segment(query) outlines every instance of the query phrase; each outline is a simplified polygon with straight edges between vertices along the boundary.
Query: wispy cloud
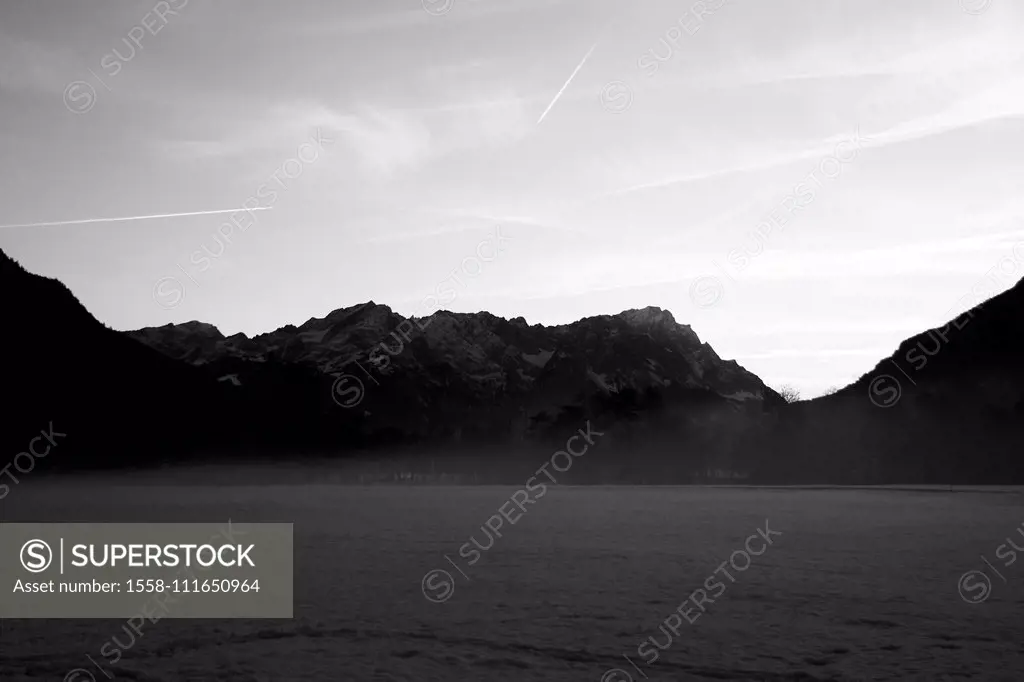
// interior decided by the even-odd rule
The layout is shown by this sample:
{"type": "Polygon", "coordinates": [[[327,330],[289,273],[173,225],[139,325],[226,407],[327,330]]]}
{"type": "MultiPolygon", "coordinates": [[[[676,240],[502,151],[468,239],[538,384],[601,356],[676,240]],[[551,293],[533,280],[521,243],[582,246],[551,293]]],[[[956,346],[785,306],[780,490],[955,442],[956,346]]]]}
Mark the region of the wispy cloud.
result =
{"type": "MultiPolygon", "coordinates": [[[[835,41],[798,43],[780,54],[723,58],[711,67],[657,75],[646,85],[661,110],[676,104],[682,91],[689,101],[688,109],[680,112],[677,135],[686,139],[682,145],[666,134],[662,150],[649,151],[647,177],[628,179],[613,195],[694,183],[772,169],[827,153],[834,140],[857,130],[866,138],[865,147],[885,148],[911,141],[942,135],[1024,115],[1024,48],[1009,26],[961,24],[949,26],[921,26],[911,37],[873,26],[860,33],[837,37],[835,41]],[[762,124],[751,128],[722,122],[721,112],[756,97],[762,124]],[[684,163],[685,172],[658,172],[658,166],[678,168],[684,163]],[[868,50],[863,43],[870,37],[874,41],[868,50]],[[693,135],[693,128],[700,128],[702,136],[693,135]]],[[[670,124],[651,112],[647,124],[660,130],[670,124]]]]}
{"type": "Polygon", "coordinates": [[[683,174],[673,175],[650,181],[626,186],[597,196],[616,196],[644,190],[662,188],[676,185],[700,182],[736,174],[764,171],[804,161],[819,160],[833,153],[837,145],[855,140],[858,146],[869,146],[874,142],[874,138],[868,139],[861,136],[859,131],[851,131],[818,141],[810,146],[778,152],[771,155],[753,159],[743,164],[715,168],[683,174]]]}
{"type": "Polygon", "coordinates": [[[513,143],[528,134],[529,126],[523,101],[506,90],[456,105],[417,110],[362,104],[340,111],[316,102],[296,102],[274,107],[261,116],[246,122],[237,122],[229,129],[218,134],[196,139],[162,140],[158,146],[165,154],[177,160],[232,157],[260,151],[288,149],[314,129],[322,128],[326,134],[336,135],[347,145],[362,168],[380,176],[388,176],[401,170],[414,168],[432,159],[451,152],[477,149],[483,146],[500,146],[513,143]]]}
{"type": "Polygon", "coordinates": [[[398,110],[361,106],[357,112],[340,112],[316,102],[295,102],[276,106],[257,118],[246,122],[237,122],[228,130],[207,138],[163,141],[159,144],[164,152],[178,160],[237,156],[256,151],[277,150],[292,147],[312,130],[321,128],[327,133],[340,135],[363,164],[373,171],[387,173],[402,167],[414,165],[430,154],[433,142],[430,129],[417,117],[398,110]]]}
{"type": "Polygon", "coordinates": [[[941,111],[904,122],[871,135],[870,146],[884,146],[942,134],[1002,119],[1021,118],[1024,114],[1024,77],[1018,77],[994,85],[981,92],[967,95],[941,111]]]}

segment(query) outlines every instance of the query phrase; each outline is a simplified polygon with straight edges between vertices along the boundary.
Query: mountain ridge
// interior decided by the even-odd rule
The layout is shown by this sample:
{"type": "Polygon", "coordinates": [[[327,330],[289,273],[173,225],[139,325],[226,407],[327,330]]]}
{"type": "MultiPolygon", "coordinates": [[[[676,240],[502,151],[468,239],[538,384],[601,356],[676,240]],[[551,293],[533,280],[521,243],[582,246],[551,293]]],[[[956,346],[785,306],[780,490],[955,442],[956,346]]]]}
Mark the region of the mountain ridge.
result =
{"type": "Polygon", "coordinates": [[[783,400],[761,380],[732,360],[724,361],[689,326],[677,323],[670,312],[654,307],[627,310],[617,314],[593,316],[560,325],[526,324],[523,318],[504,319],[486,311],[475,313],[436,312],[423,318],[407,318],[371,300],[251,337],[238,334],[226,337],[213,326],[198,321],[129,331],[127,335],[171,357],[235,376],[242,385],[259,379],[267,362],[333,377],[346,376],[358,394],[357,404],[340,404],[344,408],[360,408],[372,423],[386,402],[401,406],[406,424],[387,419],[376,427],[401,430],[409,439],[453,438],[456,443],[469,435],[518,441],[547,435],[547,427],[558,423],[564,412],[595,410],[636,410],[646,398],[671,404],[706,399],[757,403],[752,412],[781,406],[783,400]],[[459,413],[462,417],[447,420],[442,412],[459,413]],[[516,424],[503,433],[499,424],[516,424]],[[432,425],[412,427],[424,419],[432,425]],[[373,396],[372,406],[360,404],[373,396]]]}
{"type": "Polygon", "coordinates": [[[1024,280],[943,325],[909,338],[861,378],[833,394],[788,405],[764,382],[734,361],[721,359],[710,345],[666,311],[652,306],[548,327],[486,313],[437,312],[425,318],[406,318],[371,300],[249,338],[243,334],[223,335],[215,326],[197,321],[118,333],[95,320],[62,282],[32,274],[0,251],[0,284],[17,293],[6,304],[11,333],[0,335],[8,388],[18,399],[7,415],[14,428],[3,434],[8,452],[18,452],[42,426],[69,434],[51,458],[32,460],[39,468],[134,467],[201,459],[297,458],[308,454],[377,458],[400,449],[412,460],[459,452],[476,471],[498,472],[506,456],[523,456],[559,442],[586,424],[605,433],[574,482],[703,482],[722,480],[790,484],[1005,484],[1024,483],[1024,398],[1024,280]]]}

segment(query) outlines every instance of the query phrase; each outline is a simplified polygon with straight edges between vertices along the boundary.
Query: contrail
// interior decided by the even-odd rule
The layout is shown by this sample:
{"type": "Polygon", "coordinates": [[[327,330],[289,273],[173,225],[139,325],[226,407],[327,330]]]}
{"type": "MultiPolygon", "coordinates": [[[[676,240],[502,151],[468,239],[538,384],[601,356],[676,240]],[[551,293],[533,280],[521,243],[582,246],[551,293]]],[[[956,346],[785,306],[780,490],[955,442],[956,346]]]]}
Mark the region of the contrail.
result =
{"type": "Polygon", "coordinates": [[[244,208],[189,212],[112,218],[93,218],[89,219],[19,224],[0,225],[0,229],[11,228],[21,228],[55,226],[96,223],[142,220],[177,217],[233,213],[243,211],[269,210],[273,207],[255,207],[250,209],[244,208]]]}
{"type": "Polygon", "coordinates": [[[539,125],[557,102],[563,93],[567,88],[573,79],[583,66],[596,47],[597,43],[595,43],[588,51],[562,87],[557,93],[554,98],[537,121],[537,125],[539,125]]]}

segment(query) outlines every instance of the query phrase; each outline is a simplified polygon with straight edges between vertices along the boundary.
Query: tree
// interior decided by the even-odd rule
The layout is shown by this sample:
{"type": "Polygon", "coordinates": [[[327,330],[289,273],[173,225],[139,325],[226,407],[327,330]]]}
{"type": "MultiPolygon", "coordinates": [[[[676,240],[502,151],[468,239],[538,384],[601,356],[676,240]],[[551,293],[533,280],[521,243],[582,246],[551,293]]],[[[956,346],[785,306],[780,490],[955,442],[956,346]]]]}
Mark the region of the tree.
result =
{"type": "Polygon", "coordinates": [[[782,398],[788,403],[794,403],[800,400],[801,398],[799,391],[790,384],[785,384],[777,391],[782,398]]]}

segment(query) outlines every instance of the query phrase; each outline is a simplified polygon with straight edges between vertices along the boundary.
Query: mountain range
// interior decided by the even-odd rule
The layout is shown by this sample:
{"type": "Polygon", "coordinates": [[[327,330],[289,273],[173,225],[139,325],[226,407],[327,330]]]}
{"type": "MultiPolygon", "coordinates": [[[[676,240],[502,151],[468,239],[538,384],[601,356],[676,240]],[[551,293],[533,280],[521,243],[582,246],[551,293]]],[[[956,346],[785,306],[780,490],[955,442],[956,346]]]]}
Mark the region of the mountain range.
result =
{"type": "Polygon", "coordinates": [[[1018,446],[1024,443],[1019,311],[1024,293],[1020,284],[943,328],[910,339],[870,374],[827,398],[790,404],[736,362],[723,359],[689,327],[659,308],[631,310],[550,327],[479,313],[437,312],[426,318],[406,318],[372,301],[257,336],[225,335],[200,321],[117,333],[95,320],[61,282],[32,275],[0,251],[0,280],[12,297],[11,332],[2,336],[9,387],[17,398],[2,439],[7,452],[16,454],[47,424],[67,435],[40,469],[151,466],[160,463],[266,457],[288,460],[314,455],[342,460],[400,455],[452,468],[470,468],[489,482],[522,475],[521,459],[535,460],[587,425],[604,434],[569,482],[953,483],[1024,482],[1018,446]]]}

